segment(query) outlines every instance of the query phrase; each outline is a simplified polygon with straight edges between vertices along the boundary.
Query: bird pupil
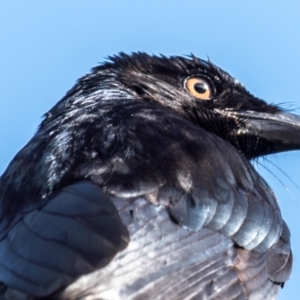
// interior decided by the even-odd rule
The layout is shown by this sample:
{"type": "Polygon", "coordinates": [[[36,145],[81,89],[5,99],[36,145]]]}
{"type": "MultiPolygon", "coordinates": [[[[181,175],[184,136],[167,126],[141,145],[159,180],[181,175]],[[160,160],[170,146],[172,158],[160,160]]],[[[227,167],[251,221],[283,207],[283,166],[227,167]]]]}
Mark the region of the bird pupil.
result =
{"type": "Polygon", "coordinates": [[[205,93],[207,89],[205,84],[203,83],[196,83],[194,86],[195,91],[198,93],[203,94],[205,93]]]}

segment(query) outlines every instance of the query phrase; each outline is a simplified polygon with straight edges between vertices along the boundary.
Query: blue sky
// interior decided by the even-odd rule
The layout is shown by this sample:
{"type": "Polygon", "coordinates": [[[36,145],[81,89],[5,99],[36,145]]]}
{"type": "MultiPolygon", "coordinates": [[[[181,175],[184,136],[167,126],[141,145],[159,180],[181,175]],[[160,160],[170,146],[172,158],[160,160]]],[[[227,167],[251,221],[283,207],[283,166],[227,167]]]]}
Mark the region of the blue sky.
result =
{"type": "MultiPolygon", "coordinates": [[[[32,136],[41,120],[41,116],[61,98],[80,76],[88,72],[90,68],[101,62],[108,56],[119,52],[144,51],[155,54],[176,55],[194,54],[202,58],[209,58],[215,63],[230,73],[245,85],[251,93],[271,103],[288,103],[283,107],[296,109],[296,113],[300,114],[300,98],[298,90],[300,83],[300,2],[296,0],[284,1],[232,1],[157,1],[95,1],[85,0],[43,1],[33,0],[29,1],[12,0],[1,1],[0,8],[0,91],[0,175],[15,154],[32,136]]],[[[296,299],[300,293],[300,241],[299,237],[300,203],[300,151],[267,157],[270,162],[259,160],[265,167],[257,166],[259,171],[275,191],[282,209],[282,213],[291,230],[294,256],[294,269],[292,278],[281,292],[279,299],[296,299]]]]}

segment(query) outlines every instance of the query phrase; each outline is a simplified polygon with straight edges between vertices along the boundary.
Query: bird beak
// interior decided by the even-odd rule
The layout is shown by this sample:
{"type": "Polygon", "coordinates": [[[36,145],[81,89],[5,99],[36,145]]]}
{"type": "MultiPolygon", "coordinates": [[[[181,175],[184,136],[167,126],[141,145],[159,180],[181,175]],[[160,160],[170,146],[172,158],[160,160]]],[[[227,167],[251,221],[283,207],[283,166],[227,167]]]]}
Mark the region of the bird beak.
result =
{"type": "Polygon", "coordinates": [[[264,113],[252,111],[246,111],[242,112],[232,112],[238,120],[243,120],[245,125],[241,128],[237,130],[236,135],[248,135],[258,137],[268,142],[271,148],[269,149],[268,154],[292,150],[300,150],[300,116],[293,114],[284,112],[274,113],[264,113]]]}

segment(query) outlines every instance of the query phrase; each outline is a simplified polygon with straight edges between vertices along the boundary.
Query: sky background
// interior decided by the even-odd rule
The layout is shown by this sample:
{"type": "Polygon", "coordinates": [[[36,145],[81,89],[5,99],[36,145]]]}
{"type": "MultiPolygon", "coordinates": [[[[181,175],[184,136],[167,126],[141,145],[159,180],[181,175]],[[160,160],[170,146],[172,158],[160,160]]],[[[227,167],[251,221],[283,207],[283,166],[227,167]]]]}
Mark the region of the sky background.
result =
{"type": "MultiPolygon", "coordinates": [[[[91,1],[87,0],[41,1],[8,0],[0,2],[0,175],[17,152],[32,137],[43,116],[72,86],[78,78],[88,72],[90,68],[101,62],[108,56],[119,52],[144,51],[149,53],[171,55],[186,55],[192,53],[202,58],[207,58],[230,73],[246,86],[251,93],[269,102],[276,103],[285,103],[284,108],[294,109],[300,115],[300,97],[299,93],[300,81],[300,1],[295,0],[283,1],[276,0],[270,1],[231,0],[221,1],[156,1],[91,1]]],[[[300,205],[300,151],[268,156],[267,161],[262,159],[256,165],[259,171],[276,193],[285,219],[291,230],[294,259],[294,269],[291,279],[280,293],[279,299],[298,299],[300,292],[300,241],[299,237],[300,205]]]]}

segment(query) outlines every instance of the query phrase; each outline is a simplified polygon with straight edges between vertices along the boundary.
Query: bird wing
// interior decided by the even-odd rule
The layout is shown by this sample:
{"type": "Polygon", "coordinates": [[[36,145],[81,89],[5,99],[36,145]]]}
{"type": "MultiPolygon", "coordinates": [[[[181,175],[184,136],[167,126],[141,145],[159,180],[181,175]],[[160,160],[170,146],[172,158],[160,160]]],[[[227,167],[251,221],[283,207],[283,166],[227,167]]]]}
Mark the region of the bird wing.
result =
{"type": "MultiPolygon", "coordinates": [[[[0,243],[0,281],[11,288],[35,297],[47,296],[69,284],[79,276],[91,272],[108,264],[117,252],[125,248],[129,240],[128,233],[121,221],[115,208],[108,197],[94,183],[83,181],[64,188],[58,193],[52,196],[46,205],[28,212],[12,226],[0,243]]],[[[14,294],[10,290],[8,294],[14,294]]]]}

